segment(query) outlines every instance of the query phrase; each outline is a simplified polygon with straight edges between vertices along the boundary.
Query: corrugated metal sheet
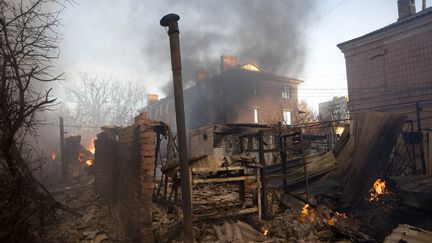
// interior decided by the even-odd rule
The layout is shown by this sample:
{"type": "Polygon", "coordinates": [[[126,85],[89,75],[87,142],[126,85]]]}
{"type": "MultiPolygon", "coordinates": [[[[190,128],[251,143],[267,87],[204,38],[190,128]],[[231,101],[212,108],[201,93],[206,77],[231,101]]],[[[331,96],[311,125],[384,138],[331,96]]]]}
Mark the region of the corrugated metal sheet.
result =
{"type": "Polygon", "coordinates": [[[427,231],[420,228],[404,224],[401,224],[395,229],[393,231],[390,235],[385,238],[384,243],[397,243],[401,242],[414,243],[428,243],[432,242],[432,233],[431,231],[427,231]]]}

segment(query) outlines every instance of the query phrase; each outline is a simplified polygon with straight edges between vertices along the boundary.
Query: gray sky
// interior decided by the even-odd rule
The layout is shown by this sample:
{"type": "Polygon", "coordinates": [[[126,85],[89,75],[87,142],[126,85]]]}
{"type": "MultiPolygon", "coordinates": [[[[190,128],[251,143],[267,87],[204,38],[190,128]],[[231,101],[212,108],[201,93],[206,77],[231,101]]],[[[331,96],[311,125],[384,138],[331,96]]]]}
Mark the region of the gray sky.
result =
{"type": "MultiPolygon", "coordinates": [[[[171,76],[168,48],[168,37],[159,23],[160,17],[173,11],[181,16],[180,25],[183,58],[190,54],[194,58],[208,65],[217,64],[220,54],[239,55],[248,59],[242,62],[253,60],[252,53],[248,56],[243,49],[233,47],[240,43],[249,42],[247,33],[242,32],[242,26],[255,25],[258,32],[251,36],[249,45],[252,50],[261,45],[256,36],[263,36],[263,40],[270,41],[275,38],[285,38],[289,43],[292,38],[297,38],[292,46],[299,46],[299,50],[290,48],[276,62],[289,62],[296,53],[304,54],[304,63],[296,63],[286,68],[282,64],[273,70],[282,75],[299,78],[305,81],[300,88],[300,99],[305,99],[317,109],[317,103],[325,101],[336,95],[346,95],[345,63],[343,55],[336,46],[337,44],[362,35],[397,21],[397,0],[300,0],[293,0],[292,8],[283,9],[284,0],[270,0],[261,2],[273,6],[261,6],[249,5],[249,1],[237,0],[224,5],[224,2],[215,0],[201,1],[196,0],[178,1],[99,0],[77,0],[78,4],[67,9],[62,16],[62,26],[63,39],[58,67],[65,72],[66,82],[72,82],[83,72],[111,75],[120,79],[136,80],[145,84],[151,92],[159,92],[171,76]],[[288,28],[282,29],[269,24],[281,22],[288,28]],[[302,27],[295,31],[290,23],[294,23],[302,27]],[[279,28],[284,35],[277,36],[279,28]]],[[[265,55],[273,49],[264,49],[257,53],[256,59],[266,63],[265,55]]],[[[417,0],[417,11],[421,10],[421,1],[417,0]]],[[[428,6],[432,5],[432,0],[427,0],[428,6]]]]}

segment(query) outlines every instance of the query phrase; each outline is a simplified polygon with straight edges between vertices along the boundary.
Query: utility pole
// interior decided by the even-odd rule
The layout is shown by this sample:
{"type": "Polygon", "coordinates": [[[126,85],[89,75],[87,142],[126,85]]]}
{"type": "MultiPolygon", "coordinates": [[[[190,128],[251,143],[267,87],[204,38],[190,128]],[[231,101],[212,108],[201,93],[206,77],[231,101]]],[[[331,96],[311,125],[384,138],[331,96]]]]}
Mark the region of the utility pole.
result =
{"type": "Polygon", "coordinates": [[[62,179],[64,179],[66,178],[67,170],[65,157],[64,134],[64,127],[63,118],[59,116],[60,137],[60,153],[61,169],[62,179]]]}
{"type": "Polygon", "coordinates": [[[176,117],[177,133],[179,149],[179,154],[181,178],[182,197],[183,207],[184,239],[185,242],[194,242],[193,231],[191,192],[189,169],[187,154],[186,129],[185,124],[184,102],[183,95],[182,77],[181,68],[181,60],[179,38],[178,20],[181,18],[176,14],[170,13],[172,14],[165,15],[160,21],[160,25],[164,27],[168,27],[168,32],[170,43],[171,61],[173,74],[174,92],[176,117]]]}

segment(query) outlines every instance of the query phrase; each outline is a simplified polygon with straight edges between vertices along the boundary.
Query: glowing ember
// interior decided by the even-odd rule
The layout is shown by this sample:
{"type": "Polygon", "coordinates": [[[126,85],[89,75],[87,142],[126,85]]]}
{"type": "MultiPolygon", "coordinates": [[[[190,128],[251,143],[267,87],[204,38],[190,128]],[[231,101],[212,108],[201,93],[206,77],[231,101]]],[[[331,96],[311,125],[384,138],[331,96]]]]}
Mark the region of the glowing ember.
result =
{"type": "Polygon", "coordinates": [[[342,213],[336,212],[336,215],[343,218],[348,218],[346,214],[344,213],[342,213]]]}
{"type": "Polygon", "coordinates": [[[86,162],[85,162],[87,166],[89,166],[93,165],[93,160],[88,159],[90,160],[86,160],[86,162]]]}
{"type": "Polygon", "coordinates": [[[372,191],[369,198],[369,201],[379,200],[378,196],[386,193],[386,185],[385,181],[378,178],[374,183],[372,188],[371,191],[372,191]]]}
{"type": "Polygon", "coordinates": [[[269,234],[269,231],[266,227],[263,232],[263,235],[266,236],[269,234]]]}
{"type": "Polygon", "coordinates": [[[54,160],[52,161],[56,160],[57,156],[55,152],[54,151],[51,155],[51,160],[54,160]]]}
{"type": "Polygon", "coordinates": [[[298,220],[301,222],[303,222],[307,219],[309,223],[313,223],[315,220],[315,212],[313,208],[311,208],[309,204],[307,204],[302,208],[301,213],[302,214],[300,219],[298,220]]]}
{"type": "Polygon", "coordinates": [[[345,213],[343,213],[335,212],[335,215],[331,217],[332,218],[326,220],[326,223],[331,226],[334,226],[338,221],[338,219],[345,218],[345,219],[348,218],[345,213]]]}
{"type": "Polygon", "coordinates": [[[336,219],[332,218],[327,220],[327,224],[333,226],[335,224],[335,220],[336,219]]]}
{"type": "Polygon", "coordinates": [[[309,212],[308,207],[309,209],[309,204],[306,204],[302,209],[301,213],[306,216],[307,216],[309,212]]]}

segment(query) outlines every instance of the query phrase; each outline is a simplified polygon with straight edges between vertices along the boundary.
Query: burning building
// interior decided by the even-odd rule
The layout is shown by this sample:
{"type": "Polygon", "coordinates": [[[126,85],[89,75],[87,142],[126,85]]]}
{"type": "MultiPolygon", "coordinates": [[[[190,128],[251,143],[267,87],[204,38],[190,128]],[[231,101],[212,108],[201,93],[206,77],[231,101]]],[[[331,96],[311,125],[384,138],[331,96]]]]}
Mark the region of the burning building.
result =
{"type": "MultiPolygon", "coordinates": [[[[185,102],[186,124],[187,128],[191,129],[213,124],[228,124],[232,123],[251,124],[267,124],[281,122],[289,125],[295,120],[298,113],[298,106],[297,93],[298,85],[303,82],[297,79],[279,76],[266,72],[260,67],[253,63],[249,63],[241,65],[237,63],[237,57],[223,55],[221,58],[221,71],[218,75],[211,77],[208,72],[201,70],[196,73],[196,84],[184,91],[185,102]]],[[[163,121],[175,130],[175,116],[174,97],[171,95],[159,100],[157,96],[150,94],[147,110],[150,119],[163,121]]]]}

